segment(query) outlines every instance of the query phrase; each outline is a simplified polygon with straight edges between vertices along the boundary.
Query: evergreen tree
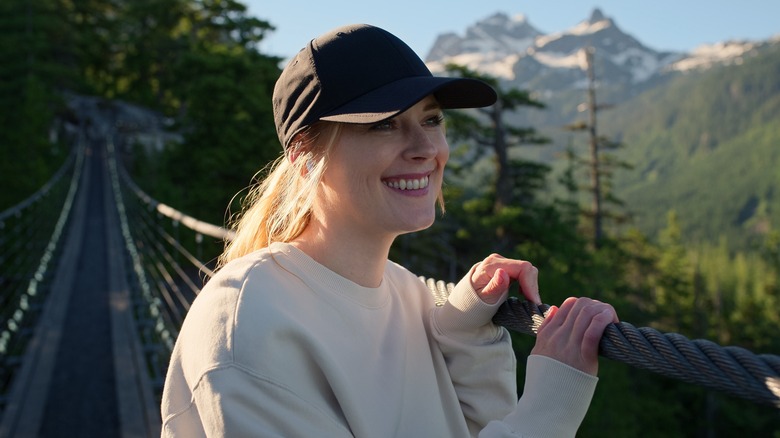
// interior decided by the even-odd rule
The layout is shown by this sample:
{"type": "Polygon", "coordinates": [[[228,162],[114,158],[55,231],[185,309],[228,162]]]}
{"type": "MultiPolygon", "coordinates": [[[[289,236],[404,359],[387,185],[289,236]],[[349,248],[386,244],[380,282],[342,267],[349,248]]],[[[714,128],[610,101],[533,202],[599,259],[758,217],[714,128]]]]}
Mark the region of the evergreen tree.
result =
{"type": "Polygon", "coordinates": [[[68,37],[61,43],[72,51],[71,60],[76,69],[77,79],[70,90],[89,95],[98,95],[110,98],[116,97],[120,84],[125,82],[124,76],[121,72],[123,67],[124,45],[127,39],[127,25],[123,24],[125,5],[124,0],[87,0],[73,1],[59,0],[58,13],[67,20],[70,31],[68,37]]]}
{"type": "MultiPolygon", "coordinates": [[[[545,108],[543,103],[532,98],[529,92],[514,88],[506,89],[500,85],[497,79],[455,64],[450,64],[446,67],[448,72],[467,78],[479,79],[493,86],[498,95],[497,102],[492,107],[475,109],[477,112],[487,119],[487,123],[465,111],[452,112],[450,126],[452,130],[451,137],[457,140],[466,139],[475,143],[477,147],[490,149],[494,155],[495,170],[494,193],[494,209],[497,213],[501,208],[516,205],[515,199],[517,178],[522,176],[525,171],[521,168],[527,163],[517,160],[511,164],[509,150],[515,146],[533,144],[537,145],[549,143],[549,139],[538,135],[535,129],[530,127],[518,127],[507,124],[504,120],[507,112],[515,111],[522,107],[545,108]]],[[[528,174],[533,174],[537,165],[529,162],[528,174]]]]}
{"type": "Polygon", "coordinates": [[[182,79],[186,84],[185,92],[187,111],[181,122],[186,128],[182,144],[170,145],[165,151],[162,159],[163,171],[170,183],[169,192],[163,196],[175,205],[192,215],[213,223],[223,223],[225,211],[234,195],[249,184],[252,176],[280,153],[281,149],[274,128],[271,104],[272,87],[279,72],[275,59],[249,51],[237,55],[226,53],[205,53],[188,55],[180,66],[182,79]]]}
{"type": "Polygon", "coordinates": [[[613,208],[608,209],[605,204],[622,207],[623,202],[615,196],[612,183],[614,169],[631,167],[627,163],[617,159],[614,154],[604,153],[623,147],[620,143],[612,141],[605,137],[598,134],[597,123],[597,113],[604,109],[609,109],[611,105],[597,103],[596,94],[596,82],[593,62],[594,48],[583,49],[586,61],[586,72],[588,80],[587,102],[579,106],[588,113],[588,120],[574,123],[565,128],[571,131],[587,131],[589,151],[587,159],[578,158],[571,148],[566,152],[571,161],[587,169],[589,183],[586,189],[589,193],[591,198],[591,208],[581,210],[584,215],[590,219],[591,223],[592,242],[595,248],[599,248],[603,244],[604,234],[604,219],[609,218],[618,223],[622,223],[628,219],[627,215],[616,212],[613,208]]]}
{"type": "Polygon", "coordinates": [[[159,109],[170,114],[178,102],[170,91],[178,81],[174,68],[188,50],[187,15],[193,3],[182,0],[137,0],[124,2],[119,29],[117,52],[114,58],[121,67],[121,71],[112,72],[114,77],[113,91],[117,97],[152,108],[159,109]]]}
{"type": "Polygon", "coordinates": [[[184,135],[181,144],[168,144],[160,154],[136,148],[137,161],[134,166],[136,178],[152,196],[186,213],[212,223],[224,223],[226,210],[233,196],[249,184],[253,175],[281,152],[273,125],[271,102],[273,85],[280,72],[278,65],[280,59],[259,53],[256,46],[272,28],[269,23],[247,15],[246,5],[233,1],[207,0],[194,1],[172,0],[143,0],[128,7],[129,23],[145,23],[133,27],[133,33],[127,42],[128,54],[125,69],[133,73],[116,92],[136,102],[149,104],[176,118],[175,128],[184,135]]]}
{"type": "Polygon", "coordinates": [[[13,189],[0,192],[0,210],[9,207],[30,195],[48,180],[65,159],[67,151],[63,145],[50,142],[55,133],[50,131],[54,115],[62,111],[62,103],[56,91],[70,84],[70,79],[75,76],[72,64],[68,63],[71,48],[62,45],[68,34],[68,27],[58,12],[58,2],[54,0],[42,0],[34,2],[19,0],[8,0],[0,3],[0,126],[0,148],[3,152],[0,161],[0,182],[13,189]]]}

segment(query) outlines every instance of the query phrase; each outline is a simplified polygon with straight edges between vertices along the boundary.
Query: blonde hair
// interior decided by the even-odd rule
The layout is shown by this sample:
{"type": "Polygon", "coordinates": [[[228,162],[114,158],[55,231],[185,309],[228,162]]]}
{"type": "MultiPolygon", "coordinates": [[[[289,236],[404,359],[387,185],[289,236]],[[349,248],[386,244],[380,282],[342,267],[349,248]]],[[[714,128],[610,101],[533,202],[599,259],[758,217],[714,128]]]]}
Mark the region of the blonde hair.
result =
{"type": "Polygon", "coordinates": [[[341,124],[322,122],[311,126],[296,136],[295,140],[286,153],[282,155],[269,165],[267,177],[252,187],[244,200],[242,212],[238,215],[231,225],[235,232],[234,238],[226,243],[225,249],[218,259],[218,268],[232,260],[270,245],[275,242],[289,242],[299,236],[309,223],[318,185],[327,162],[328,154],[337,140],[341,124]]]}

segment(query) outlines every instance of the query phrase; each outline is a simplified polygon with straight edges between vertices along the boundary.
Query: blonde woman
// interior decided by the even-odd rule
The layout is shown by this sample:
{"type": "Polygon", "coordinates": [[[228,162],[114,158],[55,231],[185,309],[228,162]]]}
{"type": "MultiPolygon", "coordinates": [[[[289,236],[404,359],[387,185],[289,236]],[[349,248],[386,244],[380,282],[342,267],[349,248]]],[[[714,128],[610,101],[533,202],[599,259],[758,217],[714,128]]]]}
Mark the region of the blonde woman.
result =
{"type": "Polygon", "coordinates": [[[548,315],[527,362],[525,388],[519,401],[516,385],[516,362],[507,331],[490,321],[515,280],[526,298],[540,304],[536,269],[529,262],[492,255],[474,265],[458,284],[445,305],[436,308],[431,294],[413,273],[387,259],[395,237],[429,227],[433,223],[449,151],[443,129],[442,109],[490,106],[497,94],[485,83],[468,79],[433,77],[419,57],[396,36],[370,25],[353,25],[336,29],[311,41],[285,68],[275,87],[273,102],[277,130],[284,152],[265,181],[256,188],[221,259],[222,267],[194,302],[183,325],[170,362],[162,401],[163,436],[375,437],[574,436],[588,408],[597,380],[597,344],[606,325],[618,320],[612,306],[585,298],[570,298],[548,315]]]}

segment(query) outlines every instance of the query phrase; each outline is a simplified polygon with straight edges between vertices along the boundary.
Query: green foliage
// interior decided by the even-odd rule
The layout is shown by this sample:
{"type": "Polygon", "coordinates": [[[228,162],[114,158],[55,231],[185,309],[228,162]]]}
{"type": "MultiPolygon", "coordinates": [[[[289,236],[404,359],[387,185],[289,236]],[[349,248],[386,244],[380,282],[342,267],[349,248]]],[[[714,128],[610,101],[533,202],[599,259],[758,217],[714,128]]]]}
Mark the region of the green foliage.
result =
{"type": "Polygon", "coordinates": [[[780,149],[776,146],[780,134],[780,85],[776,79],[780,66],[780,45],[773,45],[754,57],[745,59],[742,64],[681,76],[665,86],[644,94],[632,102],[621,105],[621,111],[603,122],[610,131],[619,132],[622,138],[630,147],[620,152],[620,156],[637,166],[636,171],[619,173],[616,187],[631,211],[637,212],[635,225],[653,237],[664,227],[664,212],[674,209],[678,213],[683,241],[692,243],[716,240],[720,235],[727,238],[731,249],[755,248],[767,233],[780,226],[780,197],[776,194],[780,181],[780,149]]]}
{"type": "Polygon", "coordinates": [[[183,94],[189,97],[186,117],[182,120],[188,128],[182,144],[170,145],[160,158],[162,172],[170,183],[170,193],[162,195],[197,217],[216,223],[222,223],[225,207],[229,205],[232,197],[249,183],[252,175],[278,155],[280,149],[273,126],[270,99],[273,82],[278,74],[276,65],[257,55],[249,53],[238,56],[224,53],[187,56],[182,64],[180,78],[187,86],[183,94]]]}
{"type": "Polygon", "coordinates": [[[0,4],[0,96],[0,151],[0,183],[11,190],[3,190],[0,194],[0,210],[7,208],[31,195],[48,180],[63,162],[67,154],[65,147],[58,142],[50,142],[50,129],[54,115],[61,111],[61,103],[56,93],[56,87],[65,83],[72,72],[66,62],[59,62],[68,57],[67,48],[60,47],[60,35],[67,30],[55,10],[55,1],[30,2],[18,0],[8,0],[0,4]]]}
{"type": "Polygon", "coordinates": [[[180,144],[170,144],[160,153],[144,152],[135,162],[134,173],[141,185],[154,197],[200,219],[213,223],[224,224],[226,209],[235,195],[249,184],[253,175],[279,154],[270,101],[273,85],[279,73],[278,58],[263,55],[256,51],[256,45],[271,27],[268,23],[246,15],[246,6],[233,1],[147,0],[129,5],[128,12],[132,22],[143,23],[132,28],[134,37],[126,40],[126,70],[130,73],[113,92],[137,102],[146,103],[176,117],[178,129],[183,133],[184,141],[180,144]]]}
{"type": "MultiPolygon", "coordinates": [[[[451,128],[450,137],[455,140],[463,140],[475,146],[477,155],[489,150],[495,166],[495,177],[492,182],[494,193],[494,210],[498,211],[502,208],[516,204],[520,201],[513,198],[513,179],[517,179],[518,172],[512,173],[510,161],[510,151],[523,144],[547,144],[549,140],[538,135],[533,127],[519,127],[505,122],[506,115],[525,107],[544,108],[544,104],[532,98],[529,92],[513,88],[503,88],[496,78],[473,71],[463,66],[448,64],[447,71],[462,77],[481,80],[489,84],[496,90],[497,100],[495,104],[489,107],[476,109],[476,115],[463,111],[452,111],[453,115],[449,124],[451,128]]],[[[523,181],[520,181],[519,187],[523,187],[523,181]]]]}
{"type": "MultiPolygon", "coordinates": [[[[728,243],[724,240],[717,244],[703,244],[697,247],[684,248],[681,244],[679,229],[674,214],[670,214],[667,227],[661,233],[663,237],[658,248],[660,255],[655,267],[656,279],[649,282],[656,298],[655,324],[660,330],[680,332],[692,338],[702,338],[712,340],[722,345],[737,345],[759,354],[763,352],[775,354],[780,350],[780,342],[775,335],[779,320],[776,310],[778,306],[778,280],[780,273],[780,265],[769,263],[757,253],[730,252],[728,243]],[[657,295],[665,293],[663,306],[659,302],[657,295]]],[[[766,436],[780,426],[780,416],[768,406],[757,406],[739,399],[693,390],[677,384],[669,391],[681,393],[696,410],[686,414],[685,422],[691,430],[716,430],[727,435],[741,432],[757,436],[766,436]]]]}
{"type": "MultiPolygon", "coordinates": [[[[468,133],[486,137],[492,129],[478,119],[458,113],[448,116],[448,134],[453,145],[451,166],[445,193],[447,212],[431,230],[399,240],[407,257],[399,260],[423,275],[455,281],[474,263],[495,250],[508,257],[531,260],[540,270],[540,288],[544,302],[558,304],[569,296],[589,296],[612,303],[623,321],[680,333],[690,338],[706,338],[724,345],[739,345],[758,352],[778,353],[780,347],[772,331],[776,333],[780,234],[773,233],[760,244],[762,252],[733,253],[727,243],[692,246],[688,239],[690,211],[687,207],[684,214],[670,208],[656,213],[665,219],[654,240],[634,228],[608,236],[597,250],[588,245],[586,219],[581,213],[576,157],[570,155],[570,167],[561,182],[569,189],[563,201],[549,194],[559,192],[548,181],[550,167],[523,160],[512,160],[510,168],[518,177],[512,180],[513,199],[523,201],[495,210],[495,170],[467,144],[456,143],[468,133]],[[414,254],[423,254],[424,268],[415,263],[414,254]],[[435,263],[436,255],[447,263],[435,263]]],[[[599,387],[578,436],[603,436],[607,430],[610,436],[699,436],[717,432],[768,436],[779,427],[775,410],[603,359],[601,366],[599,387]]],[[[533,340],[519,334],[512,340],[521,364],[533,346],[533,340]]],[[[615,157],[616,168],[637,150],[634,139],[623,138],[631,146],[615,157]]],[[[606,197],[621,184],[607,178],[606,197]]],[[[746,174],[744,167],[728,179],[731,184],[740,184],[737,173],[746,174]]],[[[521,368],[517,384],[522,388],[524,376],[521,368]]],[[[669,197],[669,191],[661,191],[658,198],[669,197]]],[[[766,131],[767,139],[775,134],[766,131]]]]}

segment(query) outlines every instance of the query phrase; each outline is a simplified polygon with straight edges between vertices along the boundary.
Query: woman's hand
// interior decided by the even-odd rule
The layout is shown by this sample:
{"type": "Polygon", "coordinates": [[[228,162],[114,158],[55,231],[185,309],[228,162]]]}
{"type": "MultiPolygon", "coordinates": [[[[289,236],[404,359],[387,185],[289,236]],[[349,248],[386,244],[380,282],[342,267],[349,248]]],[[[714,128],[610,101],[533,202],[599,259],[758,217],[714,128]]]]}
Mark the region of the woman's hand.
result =
{"type": "Polygon", "coordinates": [[[584,372],[596,376],[598,371],[598,350],[599,342],[607,325],[618,322],[617,314],[611,305],[588,298],[576,298],[572,297],[565,300],[559,308],[553,306],[539,329],[535,346],[531,353],[550,357],[584,372]]]}
{"type": "Polygon", "coordinates": [[[489,304],[494,304],[500,300],[509,287],[511,280],[515,280],[519,282],[521,292],[527,299],[535,304],[541,304],[538,283],[538,270],[530,262],[505,258],[497,254],[492,254],[471,269],[471,283],[482,301],[489,304]]]}

